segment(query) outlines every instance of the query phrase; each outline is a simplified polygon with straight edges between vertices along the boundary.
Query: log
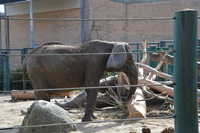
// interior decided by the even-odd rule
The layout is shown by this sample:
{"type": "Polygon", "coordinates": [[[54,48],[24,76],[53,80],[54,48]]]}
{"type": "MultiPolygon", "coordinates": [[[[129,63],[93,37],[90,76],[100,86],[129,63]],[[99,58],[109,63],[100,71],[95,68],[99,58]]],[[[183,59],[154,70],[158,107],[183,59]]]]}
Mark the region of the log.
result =
{"type": "Polygon", "coordinates": [[[145,118],[146,116],[146,102],[144,101],[145,97],[144,96],[141,88],[139,87],[138,86],[135,93],[130,100],[126,103],[127,109],[127,110],[129,114],[128,118],[145,118]]]}
{"type": "Polygon", "coordinates": [[[83,105],[86,101],[87,94],[85,90],[83,91],[72,99],[68,101],[63,103],[58,103],[60,102],[55,101],[56,103],[55,104],[65,109],[76,108],[83,107],[83,105]]]}
{"type": "Polygon", "coordinates": [[[159,83],[155,81],[154,81],[144,78],[139,77],[138,80],[139,84],[143,84],[146,85],[151,88],[158,91],[168,95],[174,97],[174,88],[164,85],[162,85],[159,83]],[[161,86],[148,86],[148,84],[152,84],[159,85],[161,86]]]}
{"type": "MultiPolygon", "coordinates": [[[[144,38],[142,45],[141,43],[141,48],[143,52],[142,61],[141,59],[141,64],[145,64],[147,62],[147,58],[146,45],[147,40],[145,39],[144,38]]],[[[138,70],[138,76],[141,77],[144,75],[144,69],[139,67],[138,70]]]]}
{"type": "Polygon", "coordinates": [[[11,96],[12,100],[16,101],[19,100],[35,100],[36,98],[34,92],[35,91],[29,91],[23,92],[14,90],[11,92],[11,96]]]}
{"type": "Polygon", "coordinates": [[[173,76],[170,75],[159,71],[147,65],[139,63],[136,62],[136,66],[147,70],[151,72],[152,73],[153,73],[158,76],[169,80],[172,81],[173,81],[173,76]]]}
{"type": "MultiPolygon", "coordinates": [[[[165,53],[152,53],[151,58],[150,56],[150,60],[157,61],[159,62],[161,60],[165,53]]],[[[173,65],[173,56],[169,55],[167,55],[163,60],[164,63],[171,65],[173,65]]]]}
{"type": "MultiPolygon", "coordinates": [[[[152,53],[151,58],[150,56],[150,60],[156,61],[160,61],[164,54],[165,53],[152,53]]],[[[165,63],[171,65],[173,65],[173,56],[169,55],[167,55],[163,61],[165,63]]],[[[198,70],[199,72],[200,70],[200,62],[197,62],[198,70]]]]}
{"type": "MultiPolygon", "coordinates": [[[[155,70],[159,70],[164,62],[163,60],[165,59],[165,58],[169,53],[172,49],[171,47],[169,51],[164,53],[164,54],[159,62],[159,63],[155,69],[155,70]]],[[[150,72],[148,76],[148,79],[155,80],[156,76],[154,76],[154,74],[150,72]]],[[[159,52],[164,52],[164,50],[160,49],[159,52]]]]}
{"type": "MultiPolygon", "coordinates": [[[[128,118],[145,118],[146,116],[146,102],[144,101],[145,97],[144,95],[141,87],[137,87],[137,88],[134,95],[129,99],[129,102],[128,100],[126,104],[127,108],[127,111],[129,114],[128,118]]],[[[143,42],[141,45],[143,53],[143,57],[140,64],[145,64],[147,60],[146,45],[147,40],[145,38],[143,42]]],[[[139,69],[138,67],[138,77],[143,77],[144,73],[144,69],[140,67],[139,69]]],[[[122,73],[122,78],[123,78],[127,81],[128,81],[128,77],[127,76],[123,76],[123,75],[122,73]]],[[[128,84],[130,83],[128,82],[127,82],[128,84]]]]}
{"type": "MultiPolygon", "coordinates": [[[[34,91],[24,91],[26,92],[16,90],[12,90],[11,95],[11,97],[13,101],[22,100],[36,100],[36,95],[35,97],[34,91]]],[[[58,95],[52,95],[51,98],[58,97],[63,97],[68,96],[66,97],[71,97],[70,94],[71,96],[71,92],[67,93],[65,93],[58,95]]]]}

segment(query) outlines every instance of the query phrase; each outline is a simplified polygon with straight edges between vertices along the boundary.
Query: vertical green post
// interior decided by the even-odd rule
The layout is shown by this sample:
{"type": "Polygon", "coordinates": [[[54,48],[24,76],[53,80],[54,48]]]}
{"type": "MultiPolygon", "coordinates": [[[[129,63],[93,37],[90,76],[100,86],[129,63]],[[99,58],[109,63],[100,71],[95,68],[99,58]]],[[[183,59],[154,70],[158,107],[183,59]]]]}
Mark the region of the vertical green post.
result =
{"type": "MultiPolygon", "coordinates": [[[[21,49],[21,54],[23,55],[28,54],[28,48],[25,48],[21,49]]],[[[21,56],[21,63],[23,63],[23,61],[25,57],[26,56],[21,56]]]]}
{"type": "Polygon", "coordinates": [[[3,59],[3,91],[9,91],[10,89],[10,76],[9,61],[9,57],[8,56],[4,56],[3,59]]]}
{"type": "MultiPolygon", "coordinates": [[[[168,74],[173,75],[173,71],[174,73],[173,69],[173,65],[168,65],[168,74]]],[[[174,45],[168,45],[168,47],[169,49],[174,47],[174,45]]],[[[171,52],[168,54],[173,56],[174,54],[175,53],[171,52]]]]}
{"type": "Polygon", "coordinates": [[[174,47],[175,51],[174,56],[174,82],[175,80],[174,90],[175,124],[175,133],[198,133],[198,128],[197,95],[197,32],[198,12],[195,10],[186,9],[181,11],[175,12],[174,31],[174,47]]]}

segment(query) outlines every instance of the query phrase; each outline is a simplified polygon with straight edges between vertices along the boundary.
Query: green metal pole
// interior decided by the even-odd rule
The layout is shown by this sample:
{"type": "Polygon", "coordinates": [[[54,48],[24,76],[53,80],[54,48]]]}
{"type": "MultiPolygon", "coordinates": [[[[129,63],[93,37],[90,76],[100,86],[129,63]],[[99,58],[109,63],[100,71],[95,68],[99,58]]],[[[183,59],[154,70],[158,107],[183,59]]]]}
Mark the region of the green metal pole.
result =
{"type": "Polygon", "coordinates": [[[175,133],[198,133],[198,122],[197,99],[197,34],[198,12],[195,10],[186,9],[181,11],[175,12],[174,31],[174,47],[175,51],[174,56],[174,79],[175,83],[174,90],[174,96],[175,118],[175,133]]]}
{"type": "Polygon", "coordinates": [[[5,91],[9,91],[10,89],[10,75],[9,62],[9,58],[10,57],[7,56],[3,57],[3,90],[5,91]]]}

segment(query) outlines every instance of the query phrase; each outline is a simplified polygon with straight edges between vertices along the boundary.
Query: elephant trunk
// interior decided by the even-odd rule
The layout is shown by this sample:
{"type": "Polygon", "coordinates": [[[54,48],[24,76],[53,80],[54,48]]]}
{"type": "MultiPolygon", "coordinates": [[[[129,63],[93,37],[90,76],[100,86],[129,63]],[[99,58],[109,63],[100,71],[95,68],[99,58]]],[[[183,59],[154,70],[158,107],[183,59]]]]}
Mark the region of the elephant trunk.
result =
{"type": "MultiPolygon", "coordinates": [[[[125,73],[129,79],[130,86],[131,85],[137,85],[138,83],[138,70],[136,66],[134,65],[130,67],[130,69],[126,72],[125,73]]],[[[132,96],[132,94],[133,96],[135,92],[137,87],[130,87],[129,96],[128,94],[127,100],[129,100],[132,96]]]]}

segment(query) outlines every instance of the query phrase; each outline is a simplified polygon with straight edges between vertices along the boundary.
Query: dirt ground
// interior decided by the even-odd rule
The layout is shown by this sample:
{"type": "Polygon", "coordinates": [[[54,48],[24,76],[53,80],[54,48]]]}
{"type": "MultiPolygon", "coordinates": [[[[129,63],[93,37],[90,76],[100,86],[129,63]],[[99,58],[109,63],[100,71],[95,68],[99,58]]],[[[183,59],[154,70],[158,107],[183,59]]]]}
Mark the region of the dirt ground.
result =
{"type": "MultiPolygon", "coordinates": [[[[151,133],[159,133],[165,128],[170,127],[174,127],[174,119],[147,119],[143,120],[138,120],[123,122],[106,122],[100,123],[80,124],[76,124],[78,131],[74,131],[71,133],[107,133],[105,132],[113,133],[117,132],[118,133],[136,133],[134,132],[140,133],[142,132],[142,128],[147,127],[151,129],[151,133]]],[[[22,115],[21,112],[22,109],[27,109],[34,101],[35,100],[27,101],[10,102],[11,98],[10,94],[0,94],[0,128],[4,128],[11,127],[18,125],[22,125],[21,124],[25,115],[22,115]]],[[[126,116],[120,109],[109,107],[101,109],[96,109],[94,114],[98,116],[98,118],[96,121],[108,120],[119,119],[124,119],[126,116]]],[[[74,109],[68,110],[74,122],[80,122],[82,117],[84,113],[84,109],[74,109]]],[[[172,114],[166,112],[160,111],[153,111],[148,114],[148,117],[152,117],[156,118],[156,117],[172,115],[172,114]]],[[[19,129],[11,129],[9,130],[0,130],[0,133],[17,133],[19,129]]]]}

